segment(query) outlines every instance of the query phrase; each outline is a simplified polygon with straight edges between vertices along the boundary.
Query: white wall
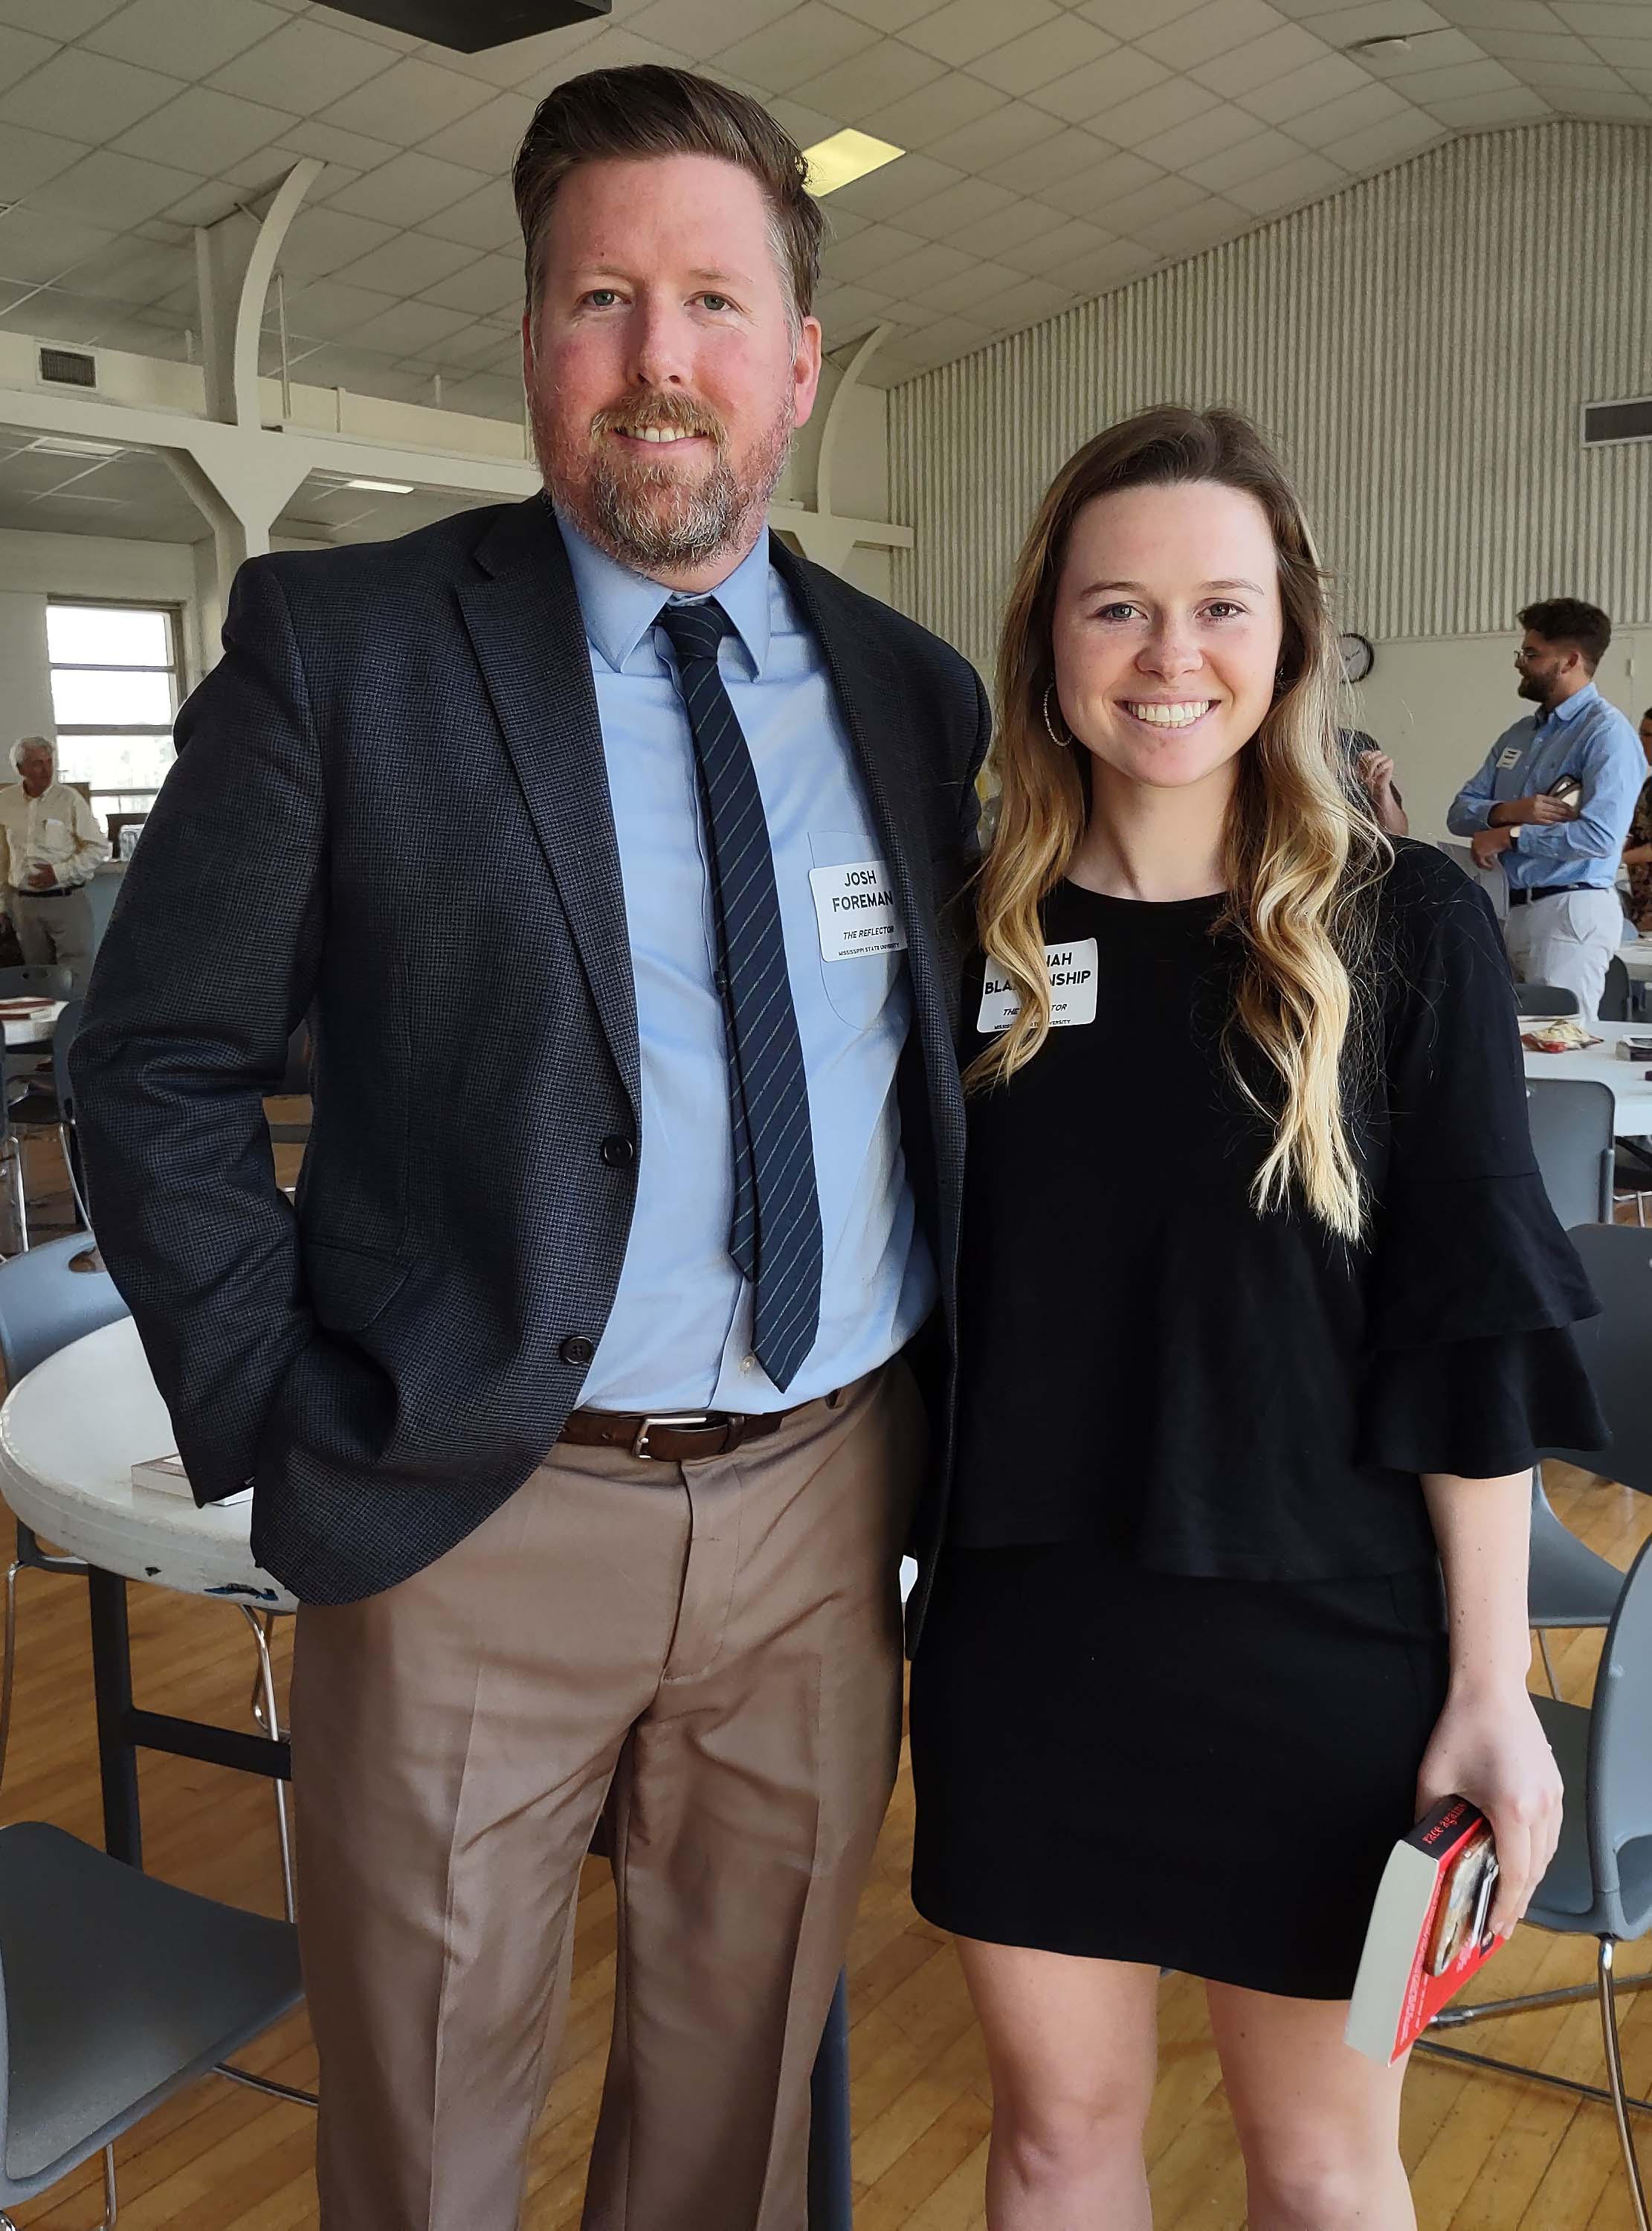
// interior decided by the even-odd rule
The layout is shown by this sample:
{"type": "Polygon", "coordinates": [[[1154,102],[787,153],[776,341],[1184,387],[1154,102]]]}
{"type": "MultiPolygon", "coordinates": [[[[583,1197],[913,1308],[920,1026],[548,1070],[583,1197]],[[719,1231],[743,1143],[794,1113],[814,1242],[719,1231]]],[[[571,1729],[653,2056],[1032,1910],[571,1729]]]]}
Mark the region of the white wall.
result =
{"type": "MultiPolygon", "coordinates": [[[[1414,836],[1433,838],[1445,834],[1445,814],[1458,788],[1480,764],[1496,736],[1531,708],[1515,695],[1513,656],[1520,637],[1509,633],[1379,643],[1371,675],[1356,691],[1359,722],[1393,755],[1414,836]]],[[[1652,626],[1617,630],[1595,679],[1603,695],[1636,723],[1652,701],[1652,626]]]]}

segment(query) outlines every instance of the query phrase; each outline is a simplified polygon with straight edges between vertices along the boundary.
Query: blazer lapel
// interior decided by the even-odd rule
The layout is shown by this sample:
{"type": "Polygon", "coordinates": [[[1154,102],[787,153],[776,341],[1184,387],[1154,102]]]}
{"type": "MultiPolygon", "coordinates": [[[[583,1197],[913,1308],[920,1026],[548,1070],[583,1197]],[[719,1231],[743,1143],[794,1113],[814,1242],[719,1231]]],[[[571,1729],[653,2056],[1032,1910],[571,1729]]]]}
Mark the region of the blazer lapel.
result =
{"type": "Polygon", "coordinates": [[[636,1114],[640,1109],[641,1087],[635,987],[620,863],[598,715],[581,612],[559,531],[548,501],[538,496],[507,512],[475,553],[489,579],[461,585],[457,592],[471,642],[539,841],[576,941],[590,993],[636,1114]]]}

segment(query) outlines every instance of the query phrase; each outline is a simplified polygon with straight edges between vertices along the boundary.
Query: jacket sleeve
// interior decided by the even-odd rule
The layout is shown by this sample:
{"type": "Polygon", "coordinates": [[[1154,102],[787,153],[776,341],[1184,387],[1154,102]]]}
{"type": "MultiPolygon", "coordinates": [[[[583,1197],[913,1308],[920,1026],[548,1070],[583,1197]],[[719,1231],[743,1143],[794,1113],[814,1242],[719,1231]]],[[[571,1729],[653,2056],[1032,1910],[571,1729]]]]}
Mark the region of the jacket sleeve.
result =
{"type": "Polygon", "coordinates": [[[177,728],[179,755],[154,804],[98,955],[70,1064],[98,1247],[132,1312],[198,1501],[216,1500],[248,1484],[262,1425],[281,1378],[316,1329],[303,1297],[295,1212],[277,1186],[261,1100],[280,1085],[288,1038],[312,1000],[324,927],[326,817],[321,767],[303,666],[280,574],[268,560],[252,560],[237,574],[224,627],[224,656],[184,706],[177,728]]]}

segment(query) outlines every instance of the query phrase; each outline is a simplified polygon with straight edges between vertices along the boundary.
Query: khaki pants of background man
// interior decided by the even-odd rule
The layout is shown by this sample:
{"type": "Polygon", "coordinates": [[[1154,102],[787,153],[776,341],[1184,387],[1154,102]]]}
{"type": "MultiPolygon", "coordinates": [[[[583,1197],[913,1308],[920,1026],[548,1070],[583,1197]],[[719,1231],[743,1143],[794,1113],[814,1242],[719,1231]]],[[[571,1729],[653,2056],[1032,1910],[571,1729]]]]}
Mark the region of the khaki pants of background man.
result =
{"type": "Polygon", "coordinates": [[[803,2231],[810,2073],[897,1762],[900,1721],[899,1559],[925,1456],[922,1408],[907,1368],[897,1362],[732,1455],[680,1466],[563,1444],[499,1511],[434,1566],[366,1602],[300,1611],[292,1704],[301,1949],[322,2073],[319,2173],[323,2231],[513,2231],[521,2206],[526,2150],[557,2056],[581,1861],[606,1807],[618,1905],[616,2023],[586,2199],[587,2231],[803,2231]]]}
{"type": "Polygon", "coordinates": [[[1571,990],[1578,996],[1579,1018],[1586,1025],[1597,1021],[1608,967],[1623,937],[1625,916],[1614,889],[1582,888],[1510,909],[1504,929],[1506,945],[1515,977],[1520,980],[1571,990]]]}
{"type": "Polygon", "coordinates": [[[90,899],[83,886],[59,895],[37,894],[13,888],[7,890],[6,907],[16,932],[26,965],[59,965],[72,969],[76,993],[83,991],[91,964],[94,931],[90,899]]]}

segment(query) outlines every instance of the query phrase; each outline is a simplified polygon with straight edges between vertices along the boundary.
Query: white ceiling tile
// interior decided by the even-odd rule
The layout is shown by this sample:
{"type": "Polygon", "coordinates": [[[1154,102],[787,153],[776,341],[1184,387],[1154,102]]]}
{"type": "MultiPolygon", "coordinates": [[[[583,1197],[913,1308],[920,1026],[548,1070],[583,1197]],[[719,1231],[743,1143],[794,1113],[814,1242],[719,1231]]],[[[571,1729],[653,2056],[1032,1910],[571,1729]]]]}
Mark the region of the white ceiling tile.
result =
{"type": "Polygon", "coordinates": [[[422,228],[442,238],[453,239],[484,249],[502,249],[520,244],[520,230],[510,184],[506,179],[493,180],[474,194],[422,222],[422,228]]]}
{"type": "Polygon", "coordinates": [[[393,300],[345,287],[325,278],[287,292],[287,320],[291,333],[329,340],[352,332],[369,319],[395,307],[393,300]]]}
{"type": "Polygon", "coordinates": [[[14,123],[0,133],[0,200],[15,201],[23,198],[82,159],[91,150],[71,140],[31,131],[14,123]]]}
{"type": "Polygon", "coordinates": [[[784,17],[797,3],[797,0],[740,0],[740,5],[731,6],[728,0],[654,0],[628,17],[623,26],[627,31],[656,42],[701,61],[713,56],[740,37],[754,34],[784,17]]]}
{"type": "Polygon", "coordinates": [[[1645,19],[1644,0],[1636,0],[1635,5],[1597,4],[1597,0],[1551,0],[1554,13],[1567,27],[1589,37],[1639,36],[1645,19]]]}
{"type": "Polygon", "coordinates": [[[934,0],[836,0],[841,10],[871,26],[880,33],[894,34],[932,11],[934,0]]]}
{"type": "Polygon", "coordinates": [[[308,279],[329,275],[395,237],[397,228],[324,206],[302,206],[290,225],[280,251],[279,266],[293,278],[308,279]]]}
{"type": "Polygon", "coordinates": [[[381,44],[307,18],[287,23],[259,45],[210,74],[208,81],[216,88],[250,98],[267,99],[278,88],[282,106],[307,115],[394,66],[394,59],[381,44]]]}
{"type": "Polygon", "coordinates": [[[1216,58],[1281,27],[1285,19],[1267,0],[1205,0],[1205,4],[1138,40],[1141,48],[1181,72],[1216,58]]]}
{"type": "Polygon", "coordinates": [[[829,288],[821,296],[820,313],[829,343],[836,346],[841,337],[862,331],[865,327],[880,320],[885,310],[885,299],[869,288],[854,285],[829,288]]]}
{"type": "Polygon", "coordinates": [[[1237,144],[1220,154],[1184,166],[1186,176],[1214,192],[1225,194],[1240,183],[1261,176],[1300,152],[1300,144],[1281,132],[1263,131],[1255,138],[1237,144]]]}
{"type": "Polygon", "coordinates": [[[1070,289],[1041,278],[1026,278],[1004,294],[996,297],[988,307],[992,325],[1004,331],[1047,318],[1071,304],[1074,298],[1070,289]]]}
{"type": "Polygon", "coordinates": [[[855,123],[861,117],[935,81],[944,74],[945,65],[915,48],[891,38],[875,42],[847,60],[808,81],[800,88],[813,104],[848,123],[855,123]]]}
{"type": "Polygon", "coordinates": [[[1402,85],[1404,79],[1420,73],[1485,60],[1484,55],[1469,37],[1452,28],[1413,41],[1406,48],[1363,55],[1358,60],[1372,74],[1402,85]]]}
{"type": "Polygon", "coordinates": [[[190,242],[190,229],[162,217],[140,221],[130,228],[133,236],[165,245],[185,245],[190,242]]]}
{"type": "Polygon", "coordinates": [[[140,218],[158,215],[201,183],[198,175],[99,148],[39,191],[41,204],[117,231],[140,218]]]}
{"type": "MultiPolygon", "coordinates": [[[[281,135],[280,146],[294,153],[312,156],[356,174],[376,169],[399,152],[394,146],[307,118],[287,126],[281,135]]],[[[337,190],[342,180],[325,178],[312,191],[312,196],[326,196],[337,190]]]]}
{"type": "MultiPolygon", "coordinates": [[[[50,17],[55,39],[65,42],[75,41],[124,4],[124,0],[50,0],[50,17]]],[[[42,0],[0,0],[0,22],[37,31],[42,19],[42,0]]]]}
{"type": "Polygon", "coordinates": [[[1004,259],[1010,250],[1049,226],[1053,221],[1050,208],[1029,199],[1020,199],[969,227],[968,243],[985,260],[1004,259]]]}
{"type": "Polygon", "coordinates": [[[1196,65],[1191,74],[1199,83],[1227,98],[1233,98],[1274,81],[1295,70],[1326,58],[1330,50],[1323,41],[1297,23],[1287,24],[1239,48],[1209,61],[1196,65]]]}
{"type": "Polygon", "coordinates": [[[1186,178],[1169,176],[1113,200],[1097,214],[1110,232],[1133,237],[1137,225],[1164,221],[1207,200],[1204,190],[1186,178]]]}
{"type": "Polygon", "coordinates": [[[1184,256],[1196,255],[1252,229],[1255,220],[1249,212],[1232,203],[1212,197],[1204,202],[1161,221],[1137,226],[1135,237],[1166,255],[1184,256]]]}
{"type": "Polygon", "coordinates": [[[1113,231],[1108,211],[1113,203],[1165,177],[1164,169],[1135,152],[1116,152],[1092,168],[1046,191],[1042,199],[1069,214],[1094,218],[1113,231]]]}
{"type": "Polygon", "coordinates": [[[1049,115],[1031,106],[1012,100],[932,143],[929,152],[932,158],[945,160],[971,172],[982,172],[1042,139],[1052,130],[1049,115]]]}
{"type": "Polygon", "coordinates": [[[1486,43],[1485,35],[1489,32],[1550,34],[1559,29],[1559,20],[1544,0],[1447,0],[1446,12],[1459,27],[1473,31],[1479,43],[1486,43]]]}
{"type": "Polygon", "coordinates": [[[881,289],[898,300],[911,300],[931,286],[939,285],[971,269],[979,261],[969,251],[939,242],[924,242],[915,249],[879,268],[871,275],[881,289]]]}
{"type": "Polygon", "coordinates": [[[451,207],[487,183],[474,171],[437,161],[413,151],[397,155],[330,200],[330,205],[388,222],[418,224],[451,207]]]}
{"type": "Polygon", "coordinates": [[[176,221],[185,223],[192,227],[209,227],[229,216],[244,197],[242,191],[224,180],[204,181],[181,197],[166,204],[166,213],[176,221]]]}
{"type": "Polygon", "coordinates": [[[416,56],[403,59],[385,72],[336,100],[321,112],[321,120],[404,146],[413,146],[482,105],[488,98],[486,84],[459,73],[438,68],[416,56]]]}
{"type": "Polygon", "coordinates": [[[404,230],[332,274],[342,283],[397,297],[424,294],[459,269],[474,266],[475,257],[463,244],[404,230]]]}
{"type": "Polygon", "coordinates": [[[1224,104],[1139,144],[1136,152],[1171,171],[1211,157],[1257,135],[1265,128],[1256,119],[1234,104],[1224,104]]]}
{"type": "Polygon", "coordinates": [[[1469,65],[1455,65],[1435,71],[1424,72],[1400,81],[1406,100],[1430,106],[1439,100],[1508,91],[1519,82],[1506,67],[1487,58],[1469,65]]]}
{"type": "Polygon", "coordinates": [[[1304,152],[1278,168],[1232,187],[1229,197],[1256,216],[1272,216],[1335,190],[1346,182],[1344,171],[1322,154],[1304,152]]]}
{"type": "Polygon", "coordinates": [[[289,19],[278,9],[264,4],[264,0],[135,0],[84,36],[83,43],[95,52],[151,67],[196,82],[261,39],[279,30],[289,19]]]}
{"type": "Polygon", "coordinates": [[[1455,129],[1479,129],[1529,120],[1540,120],[1554,113],[1540,96],[1525,87],[1429,102],[1429,113],[1455,129]]]}
{"type": "Polygon", "coordinates": [[[117,152],[214,175],[271,143],[298,120],[280,111],[198,85],[190,88],[115,140],[117,152]]]}
{"type": "Polygon", "coordinates": [[[1133,40],[1151,34],[1175,19],[1190,15],[1202,0],[1084,0],[1075,12],[1098,27],[1123,40],[1133,40]]]}
{"type": "Polygon", "coordinates": [[[1652,68],[1644,69],[1625,68],[1621,73],[1630,89],[1644,98],[1652,97],[1652,68]]]}
{"type": "Polygon", "coordinates": [[[535,104],[520,95],[505,91],[495,94],[470,113],[421,144],[423,152],[484,171],[501,173],[508,170],[533,114],[535,104]]]}
{"type": "Polygon", "coordinates": [[[78,294],[119,301],[128,306],[145,307],[184,288],[193,291],[195,261],[191,249],[135,242],[130,236],[119,237],[77,263],[66,279],[69,289],[78,294]]]}
{"type": "Polygon", "coordinates": [[[723,66],[774,92],[791,92],[873,43],[875,34],[864,23],[820,0],[805,0],[784,18],[718,50],[716,60],[723,66]]]}
{"type": "Polygon", "coordinates": [[[1646,34],[1639,36],[1596,36],[1589,42],[1594,53],[1616,68],[1652,69],[1652,9],[1648,9],[1646,34]]]}
{"type": "Polygon", "coordinates": [[[31,30],[0,25],[0,88],[10,86],[37,68],[59,50],[56,42],[31,30]]]}
{"type": "Polygon", "coordinates": [[[1100,145],[1094,135],[1073,126],[1063,131],[1052,133],[1044,139],[987,171],[987,178],[1019,192],[1037,195],[1094,167],[1100,145]]]}
{"type": "Polygon", "coordinates": [[[326,5],[313,5],[310,12],[313,19],[332,27],[356,32],[373,42],[404,52],[410,52],[423,42],[416,36],[393,28],[349,15],[326,5]]]}
{"type": "Polygon", "coordinates": [[[936,143],[969,128],[1007,103],[998,90],[962,73],[949,73],[932,84],[886,107],[869,112],[864,121],[866,130],[898,146],[932,152],[939,159],[953,159],[936,143]]]}
{"type": "MultiPolygon", "coordinates": [[[[1003,43],[1004,12],[1003,0],[947,0],[945,4],[907,27],[902,36],[908,42],[951,66],[959,68],[989,53],[1003,43]]],[[[1051,0],[1017,0],[1015,25],[1018,33],[1031,33],[1055,19],[1060,11],[1051,0]]]]}
{"type": "Polygon", "coordinates": [[[559,77],[565,77],[585,67],[584,49],[603,33],[600,19],[543,33],[469,54],[442,50],[442,65],[498,87],[533,95],[559,77]]]}
{"type": "Polygon", "coordinates": [[[1100,120],[1102,115],[1170,81],[1171,73],[1163,64],[1133,48],[1116,48],[1100,60],[1034,91],[1028,98],[1033,104],[1071,120],[1090,122],[1105,136],[1112,137],[1100,120]]]}
{"type": "Polygon", "coordinates": [[[1065,265],[1054,277],[1071,288],[1076,296],[1085,299],[1107,292],[1154,266],[1162,258],[1148,243],[1119,239],[1065,265]]]}
{"type": "Polygon", "coordinates": [[[1338,144],[1349,133],[1364,130],[1405,113],[1407,104],[1401,95],[1384,85],[1371,84],[1290,120],[1290,135],[1309,146],[1338,152],[1338,144]]]}
{"type": "MultiPolygon", "coordinates": [[[[829,201],[823,209],[825,223],[822,249],[837,241],[852,237],[874,220],[853,211],[833,208],[829,201]]],[[[931,233],[924,236],[940,236],[931,233]]]]}
{"type": "MultiPolygon", "coordinates": [[[[1513,73],[1545,94],[1564,94],[1574,90],[1599,91],[1622,91],[1622,81],[1614,70],[1601,60],[1575,59],[1562,62],[1551,62],[1520,68],[1513,73]]],[[[1429,79],[1422,81],[1425,89],[1412,95],[1418,100],[1430,100],[1442,90],[1429,79]]],[[[1482,85],[1461,85],[1454,89],[1463,92],[1500,89],[1489,83],[1482,85]]],[[[1504,72],[1500,82],[1506,87],[1510,73],[1504,72]]],[[[1463,74],[1455,71],[1442,74],[1455,78],[1463,74]]],[[[1588,48],[1573,49],[1587,56],[1588,48]]]]}
{"type": "Polygon", "coordinates": [[[468,328],[472,321],[466,313],[442,308],[436,305],[416,301],[403,301],[353,327],[349,336],[352,346],[399,354],[413,352],[454,333],[468,328]]]}
{"type": "Polygon", "coordinates": [[[1016,198],[1013,191],[979,178],[964,178],[956,184],[907,210],[901,220],[905,227],[926,238],[942,239],[958,235],[1011,204],[1016,198]]]}
{"type": "Polygon", "coordinates": [[[835,244],[823,258],[823,269],[833,283],[858,281],[874,276],[884,266],[931,244],[917,235],[887,224],[872,224],[849,241],[835,244]]]}
{"type": "Polygon", "coordinates": [[[77,262],[107,245],[114,235],[111,229],[95,227],[68,213],[23,204],[0,216],[0,277],[22,281],[47,281],[60,276],[77,262]]]}
{"type": "Polygon", "coordinates": [[[1445,130],[1419,109],[1410,109],[1406,114],[1349,136],[1335,149],[1338,160],[1351,172],[1370,173],[1404,160],[1446,137],[1445,130]]]}
{"type": "Polygon", "coordinates": [[[1474,34],[1475,41],[1491,57],[1513,63],[1561,61],[1575,57],[1579,50],[1577,36],[1558,29],[1551,32],[1506,31],[1477,28],[1474,34]]]}
{"type": "Polygon", "coordinates": [[[1094,130],[1109,141],[1130,149],[1218,107],[1218,96],[1187,78],[1173,77],[1121,105],[1104,110],[1094,120],[1094,130]]]}
{"type": "Polygon", "coordinates": [[[1341,55],[1332,55],[1239,96],[1241,105],[1268,123],[1282,125],[1363,87],[1369,81],[1358,65],[1341,55]]]}
{"type": "Polygon", "coordinates": [[[965,267],[951,280],[923,290],[916,299],[922,307],[946,315],[971,314],[977,307],[1027,275],[1012,266],[971,255],[965,267]]]}
{"type": "Polygon", "coordinates": [[[471,259],[464,268],[423,291],[423,298],[442,307],[462,309],[480,316],[508,309],[519,311],[523,307],[524,275],[520,259],[497,255],[471,259]]]}
{"type": "Polygon", "coordinates": [[[1115,236],[1113,229],[1074,217],[1062,221],[1053,211],[1048,230],[1006,253],[1003,261],[1020,275],[1059,277],[1066,266],[1109,243],[1115,236]]]}
{"type": "MultiPolygon", "coordinates": [[[[565,55],[519,81],[512,81],[510,88],[537,100],[571,75],[591,70],[653,64],[681,68],[691,58],[673,48],[622,29],[610,29],[581,44],[571,56],[565,55]]],[[[456,63],[457,55],[446,58],[456,63]]]]}
{"type": "Polygon", "coordinates": [[[1335,48],[1345,51],[1361,38],[1383,36],[1414,36],[1448,29],[1446,17],[1423,0],[1348,0],[1333,13],[1309,16],[1310,26],[1335,48]]]}
{"type": "Polygon", "coordinates": [[[1021,96],[1097,61],[1118,44],[1110,34],[1074,15],[1062,15],[1023,36],[1019,36],[975,60],[970,66],[971,72],[1009,94],[1021,96]]]}
{"type": "Polygon", "coordinates": [[[905,223],[904,210],[958,182],[964,175],[958,169],[922,155],[907,154],[830,196],[823,205],[835,222],[842,214],[905,223]]]}
{"type": "Polygon", "coordinates": [[[101,145],[184,89],[182,81],[76,48],[61,49],[12,86],[0,99],[0,123],[16,123],[101,145]]]}
{"type": "MultiPolygon", "coordinates": [[[[836,133],[846,120],[811,107],[795,97],[769,94],[724,76],[713,63],[702,66],[701,74],[758,101],[801,151],[836,133]]],[[[813,94],[812,81],[797,89],[801,93],[813,94]]]]}

